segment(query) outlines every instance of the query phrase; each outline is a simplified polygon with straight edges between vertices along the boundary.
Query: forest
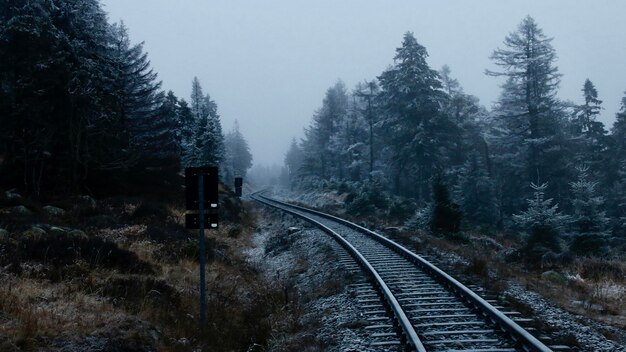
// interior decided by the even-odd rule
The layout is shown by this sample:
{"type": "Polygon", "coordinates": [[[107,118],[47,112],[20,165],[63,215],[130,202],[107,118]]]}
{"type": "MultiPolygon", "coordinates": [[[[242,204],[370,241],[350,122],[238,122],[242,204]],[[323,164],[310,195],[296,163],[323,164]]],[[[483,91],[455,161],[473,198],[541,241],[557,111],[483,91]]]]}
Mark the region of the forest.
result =
{"type": "Polygon", "coordinates": [[[21,1],[3,0],[0,4],[0,95],[0,186],[16,187],[33,195],[90,192],[101,196],[120,192],[129,194],[147,192],[181,183],[179,176],[182,167],[205,165],[219,166],[224,178],[244,176],[252,161],[250,150],[237,124],[224,136],[216,103],[203,90],[198,78],[194,78],[189,102],[165,91],[151,65],[142,43],[132,44],[125,23],[110,23],[98,0],[76,1],[21,1]]]}
{"type": "MultiPolygon", "coordinates": [[[[494,69],[484,71],[501,90],[498,100],[489,107],[464,89],[450,67],[430,68],[428,51],[413,32],[398,32],[398,48],[389,54],[389,66],[378,75],[349,88],[340,79],[324,92],[308,81],[324,98],[305,129],[286,146],[283,165],[264,165],[252,160],[263,158],[263,143],[284,145],[274,131],[290,136],[279,112],[288,112],[286,100],[305,101],[278,94],[267,100],[274,114],[255,105],[242,86],[254,89],[280,83],[261,81],[234,63],[216,64],[242,52],[225,50],[199,54],[192,58],[213,69],[227,71],[225,85],[198,66],[182,82],[191,92],[185,98],[164,86],[142,42],[134,42],[124,22],[110,22],[105,0],[0,0],[0,282],[0,351],[309,351],[370,350],[372,321],[383,322],[383,329],[399,327],[394,317],[363,315],[391,313],[393,308],[361,312],[356,305],[383,297],[360,272],[365,266],[317,228],[286,213],[262,205],[261,190],[269,190],[266,205],[282,200],[341,216],[355,223],[336,231],[355,238],[360,226],[370,228],[376,241],[353,241],[372,257],[381,273],[398,269],[400,285],[418,283],[427,275],[405,276],[406,267],[373,245],[395,241],[414,257],[426,258],[485,297],[497,297],[505,313],[532,324],[533,334],[576,348],[606,351],[624,342],[626,283],[626,91],[615,118],[604,114],[602,90],[591,77],[581,82],[577,101],[560,99],[561,79],[557,55],[552,39],[530,15],[511,30],[490,56],[494,69]],[[219,226],[199,233],[185,226],[184,173],[185,167],[219,166],[219,226]],[[248,104],[261,112],[229,114],[228,87],[236,93],[236,104],[248,104]],[[232,192],[235,177],[245,177],[244,196],[232,192]],[[335,203],[309,202],[330,195],[335,203]],[[223,116],[236,122],[223,129],[223,116]],[[206,281],[206,300],[199,299],[206,281]],[[206,320],[198,307],[207,305],[206,320]]],[[[210,38],[242,48],[253,69],[259,56],[277,57],[252,50],[259,38],[245,34],[245,42],[228,40],[230,29],[210,38]]],[[[187,10],[219,14],[219,6],[197,0],[187,10]]],[[[462,308],[472,299],[434,310],[479,313],[475,306],[462,308]]],[[[239,27],[244,16],[238,8],[222,21],[239,27]]],[[[419,292],[402,287],[398,292],[405,298],[419,292]]],[[[435,279],[416,286],[431,288],[442,283],[435,279]]],[[[248,3],[250,18],[263,17],[248,3]]],[[[171,30],[177,40],[187,40],[182,31],[171,30]]],[[[160,7],[156,2],[145,1],[141,6],[160,7]]],[[[286,76],[299,71],[285,66],[286,76]]],[[[289,77],[291,85],[305,84],[289,77]]],[[[135,30],[147,23],[134,22],[135,30]]]]}
{"type": "Polygon", "coordinates": [[[490,109],[483,106],[476,97],[464,91],[447,65],[436,71],[427,64],[428,52],[410,31],[406,33],[393,58],[393,64],[374,79],[360,83],[349,92],[341,80],[327,90],[322,106],[315,112],[302,140],[294,139],[286,155],[282,180],[294,190],[336,191],[346,195],[346,212],[355,216],[383,215],[402,222],[409,228],[431,230],[436,233],[455,234],[468,229],[522,231],[529,259],[565,250],[574,255],[616,255],[623,251],[626,226],[626,95],[612,127],[597,120],[603,110],[601,97],[590,78],[581,83],[580,101],[562,101],[557,97],[561,76],[556,65],[557,54],[548,37],[533,18],[529,16],[521,21],[516,30],[505,36],[502,47],[494,50],[490,58],[500,70],[484,72],[489,76],[504,78],[499,99],[490,109]]]}
{"type": "MultiPolygon", "coordinates": [[[[465,92],[447,65],[436,71],[427,64],[428,53],[411,32],[406,33],[389,67],[376,78],[360,83],[350,92],[340,80],[330,88],[301,140],[294,139],[286,155],[282,180],[293,190],[336,190],[347,194],[346,207],[352,215],[386,214],[411,226],[450,234],[470,228],[521,230],[527,234],[528,247],[538,254],[567,248],[578,254],[607,254],[609,248],[623,248],[626,222],[626,96],[612,126],[605,126],[598,118],[602,113],[602,99],[590,78],[581,83],[580,101],[563,101],[557,98],[561,75],[556,66],[557,53],[535,20],[528,16],[505,38],[501,48],[494,49],[491,58],[499,70],[484,72],[490,76],[503,78],[500,97],[491,109],[483,106],[475,96],[465,92]]],[[[98,1],[4,1],[1,8],[0,65],[0,186],[17,187],[34,195],[84,191],[100,194],[144,192],[180,183],[180,170],[186,166],[219,165],[223,180],[245,175],[252,164],[252,154],[237,124],[224,136],[216,103],[194,77],[189,102],[163,90],[142,43],[132,44],[125,24],[109,22],[98,1]]]]}

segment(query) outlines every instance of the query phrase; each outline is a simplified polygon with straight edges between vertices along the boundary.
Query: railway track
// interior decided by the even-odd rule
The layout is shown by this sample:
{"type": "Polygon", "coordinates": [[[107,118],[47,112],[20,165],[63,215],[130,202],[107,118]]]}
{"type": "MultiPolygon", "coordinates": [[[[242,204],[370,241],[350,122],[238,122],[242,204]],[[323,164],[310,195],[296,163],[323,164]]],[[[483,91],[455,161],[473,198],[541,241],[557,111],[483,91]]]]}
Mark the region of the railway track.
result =
{"type": "Polygon", "coordinates": [[[256,201],[296,216],[314,224],[333,237],[350,254],[339,259],[341,263],[353,268],[360,268],[370,281],[354,285],[358,301],[369,324],[366,329],[371,331],[372,345],[410,351],[476,351],[481,352],[548,351],[552,350],[520,326],[514,321],[516,312],[501,311],[495,306],[472,291],[431,263],[394,242],[354,223],[310,209],[286,203],[256,193],[251,196],[256,201]]]}

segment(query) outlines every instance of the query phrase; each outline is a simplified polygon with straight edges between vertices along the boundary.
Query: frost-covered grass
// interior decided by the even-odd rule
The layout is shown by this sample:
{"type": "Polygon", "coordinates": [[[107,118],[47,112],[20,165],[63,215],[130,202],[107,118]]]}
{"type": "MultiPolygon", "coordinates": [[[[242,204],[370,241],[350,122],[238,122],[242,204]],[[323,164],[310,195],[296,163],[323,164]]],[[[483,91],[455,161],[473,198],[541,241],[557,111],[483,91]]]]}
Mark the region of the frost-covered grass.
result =
{"type": "MultiPolygon", "coordinates": [[[[529,261],[519,249],[523,246],[521,237],[509,234],[491,231],[465,231],[453,236],[438,236],[417,230],[409,230],[400,223],[389,217],[381,216],[351,216],[345,214],[345,207],[326,201],[330,197],[317,195],[313,192],[304,196],[296,196],[283,190],[277,193],[284,199],[306,204],[307,199],[316,199],[313,203],[319,208],[363,224],[399,242],[417,253],[428,254],[438,259],[444,270],[450,270],[453,275],[461,275],[466,280],[479,284],[493,292],[504,293],[512,282],[539,294],[556,307],[606,325],[606,328],[598,328],[599,333],[622,344],[626,343],[626,333],[618,333],[626,328],[626,257],[608,258],[579,257],[567,255],[549,255],[543,260],[529,261]]],[[[563,331],[561,343],[576,345],[567,331],[563,331]]],[[[518,307],[527,310],[533,315],[531,307],[518,307]]]]}
{"type": "MultiPolygon", "coordinates": [[[[8,230],[0,238],[0,321],[0,350],[19,348],[35,351],[80,351],[101,350],[103,346],[115,350],[152,351],[192,351],[202,348],[219,351],[245,350],[253,343],[266,344],[275,323],[269,317],[279,314],[285,315],[281,288],[272,285],[242,254],[253,245],[250,237],[257,223],[253,212],[233,199],[218,231],[206,231],[210,251],[207,257],[208,323],[205,331],[201,333],[198,320],[198,253],[197,232],[184,230],[184,209],[181,202],[121,196],[98,200],[88,211],[72,212],[70,201],[64,202],[67,213],[61,216],[46,216],[37,200],[27,200],[32,214],[14,217],[9,210],[0,214],[0,227],[8,230]],[[102,246],[106,250],[88,250],[83,244],[102,246]],[[37,224],[37,230],[29,229],[37,224]]],[[[0,209],[9,209],[15,204],[0,204],[0,209]]]]}

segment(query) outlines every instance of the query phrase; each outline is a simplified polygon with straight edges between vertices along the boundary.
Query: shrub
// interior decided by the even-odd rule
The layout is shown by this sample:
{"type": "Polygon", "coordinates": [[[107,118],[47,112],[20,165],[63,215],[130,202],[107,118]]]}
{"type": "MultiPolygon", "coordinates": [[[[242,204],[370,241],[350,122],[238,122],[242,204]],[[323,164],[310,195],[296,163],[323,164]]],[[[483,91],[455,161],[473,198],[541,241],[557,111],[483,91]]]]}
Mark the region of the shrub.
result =
{"type": "Polygon", "coordinates": [[[36,238],[30,237],[20,238],[15,246],[13,258],[19,262],[38,262],[50,265],[57,268],[75,263],[78,259],[82,259],[94,267],[99,267],[111,269],[117,269],[123,272],[136,273],[154,273],[152,266],[148,263],[140,260],[135,253],[118,247],[115,243],[96,237],[73,236],[69,234],[60,234],[56,235],[48,235],[36,238]]]}
{"type": "Polygon", "coordinates": [[[462,214],[457,204],[451,201],[448,190],[441,176],[436,176],[433,181],[433,206],[430,226],[431,232],[446,234],[456,233],[460,230],[460,226],[462,218],[462,214]]]}

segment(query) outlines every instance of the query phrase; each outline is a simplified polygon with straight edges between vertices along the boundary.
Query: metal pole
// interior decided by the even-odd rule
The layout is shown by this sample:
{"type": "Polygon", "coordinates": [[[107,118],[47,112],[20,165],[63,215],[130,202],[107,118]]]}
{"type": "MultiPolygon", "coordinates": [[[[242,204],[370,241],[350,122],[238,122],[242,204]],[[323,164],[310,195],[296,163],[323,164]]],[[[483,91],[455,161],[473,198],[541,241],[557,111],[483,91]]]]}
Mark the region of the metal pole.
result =
{"type": "Polygon", "coordinates": [[[200,255],[199,253],[200,271],[200,317],[201,329],[205,328],[207,311],[206,305],[206,293],[205,270],[205,254],[206,250],[205,246],[204,225],[204,178],[202,174],[200,174],[198,179],[199,185],[199,247],[200,255]]]}

